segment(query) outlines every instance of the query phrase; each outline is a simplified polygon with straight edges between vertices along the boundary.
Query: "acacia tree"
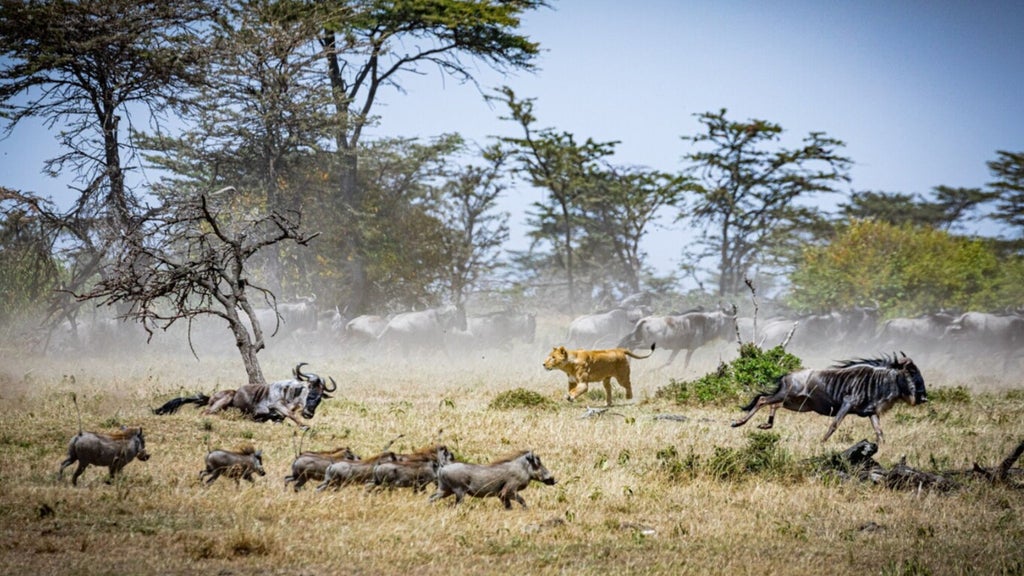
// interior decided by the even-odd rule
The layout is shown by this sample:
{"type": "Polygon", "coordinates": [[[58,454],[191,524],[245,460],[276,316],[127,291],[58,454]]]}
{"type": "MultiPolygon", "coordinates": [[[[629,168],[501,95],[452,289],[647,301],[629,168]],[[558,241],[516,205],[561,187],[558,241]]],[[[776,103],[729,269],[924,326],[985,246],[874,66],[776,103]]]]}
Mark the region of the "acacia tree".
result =
{"type": "MultiPolygon", "coordinates": [[[[548,5],[543,0],[361,0],[340,2],[336,0],[317,3],[328,12],[319,38],[326,65],[326,81],[333,99],[336,118],[334,140],[339,158],[337,213],[344,229],[356,231],[362,197],[358,175],[358,152],[364,128],[373,120],[373,109],[382,90],[391,87],[400,91],[402,75],[425,74],[427,69],[434,69],[457,81],[475,83],[474,69],[478,62],[500,72],[534,69],[533,61],[539,52],[538,45],[517,32],[522,14],[548,5]]],[[[341,262],[347,269],[351,291],[349,302],[351,311],[361,311],[365,306],[368,283],[361,235],[350,233],[341,237],[341,262]]]]}
{"type": "MultiPolygon", "coordinates": [[[[204,0],[85,0],[76,2],[3,0],[0,8],[0,118],[5,119],[4,136],[9,138],[17,125],[29,118],[42,118],[45,127],[55,131],[65,152],[43,164],[50,175],[72,175],[77,198],[67,210],[44,207],[34,191],[21,194],[27,205],[35,205],[37,212],[52,220],[49,225],[65,252],[69,276],[65,287],[77,291],[109,265],[108,253],[138,229],[134,222],[140,201],[126,182],[126,173],[135,160],[124,136],[133,119],[132,111],[142,109],[157,123],[162,109],[197,79],[203,54],[196,47],[197,23],[210,12],[204,0]]],[[[69,319],[73,319],[73,306],[58,293],[49,312],[62,308],[69,319]]]]}
{"type": "Polygon", "coordinates": [[[462,303],[467,293],[479,280],[498,266],[498,250],[509,237],[508,214],[495,212],[496,203],[505,189],[505,165],[508,159],[508,153],[496,144],[483,151],[481,155],[486,164],[479,166],[465,166],[449,175],[438,191],[435,211],[444,225],[443,244],[445,280],[453,302],[462,303]]]}
{"type": "Polygon", "coordinates": [[[773,245],[785,245],[802,229],[795,224],[809,217],[809,212],[797,204],[797,199],[815,194],[834,192],[836,184],[849,181],[847,173],[851,161],[838,153],[845,144],[820,132],[811,132],[799,147],[790,149],[777,145],[783,131],[780,126],[763,120],[733,121],[726,118],[726,109],[716,113],[708,112],[697,115],[706,133],[682,138],[703,149],[683,156],[691,165],[687,172],[693,177],[691,202],[678,218],[689,218],[693,226],[705,229],[705,234],[697,242],[706,249],[695,258],[713,257],[717,259],[717,295],[722,296],[741,292],[745,278],[773,245]]]}
{"type": "Polygon", "coordinates": [[[848,202],[839,205],[841,212],[847,220],[858,219],[873,219],[896,225],[908,224],[934,227],[943,230],[949,230],[971,217],[972,212],[992,198],[992,194],[977,188],[962,188],[943,186],[933,188],[931,199],[918,194],[876,192],[857,192],[851,194],[848,202]]]}
{"type": "MultiPolygon", "coordinates": [[[[316,85],[321,54],[312,48],[309,39],[319,31],[322,24],[310,18],[296,17],[301,5],[273,0],[235,0],[221,4],[219,16],[210,25],[208,80],[197,87],[192,95],[178,108],[182,116],[194,122],[178,137],[139,137],[143,146],[158,153],[146,156],[149,161],[171,174],[165,181],[165,190],[198,188],[211,189],[233,184],[249,193],[249,205],[270,210],[300,210],[311,213],[304,204],[307,174],[325,172],[318,164],[330,142],[333,117],[327,111],[332,101],[316,85]]],[[[266,283],[271,290],[279,295],[285,285],[280,246],[264,251],[266,283]]],[[[295,291],[308,290],[309,286],[293,287],[295,291]]]]}
{"type": "Polygon", "coordinates": [[[151,335],[154,329],[166,329],[181,319],[189,323],[201,316],[216,316],[226,321],[233,334],[250,384],[264,384],[265,380],[256,354],[264,348],[263,331],[253,305],[255,299],[265,300],[276,311],[276,299],[269,289],[251,282],[246,266],[256,254],[288,240],[304,246],[317,234],[305,234],[300,229],[300,213],[293,211],[275,211],[238,219],[233,188],[226,188],[212,194],[195,194],[187,198],[176,197],[140,218],[134,231],[142,241],[121,244],[109,274],[91,289],[77,295],[82,299],[95,299],[106,305],[124,304],[128,311],[122,316],[139,321],[151,335]]]}
{"type": "Polygon", "coordinates": [[[596,176],[581,202],[585,214],[581,224],[585,230],[588,247],[581,251],[584,259],[592,268],[602,262],[615,263],[610,274],[602,274],[602,277],[619,279],[629,293],[641,292],[641,278],[645,255],[639,245],[654,224],[662,209],[678,204],[685,186],[685,178],[638,167],[625,168],[612,168],[596,176]]]}
{"type": "Polygon", "coordinates": [[[1014,228],[1019,238],[1024,240],[1024,152],[997,151],[998,158],[987,163],[994,180],[987,185],[997,196],[997,210],[992,217],[1014,228]]]}
{"type": "Polygon", "coordinates": [[[604,159],[612,154],[617,142],[597,142],[589,138],[581,144],[577,143],[575,135],[565,132],[557,132],[551,128],[538,129],[534,128],[533,99],[518,100],[510,87],[502,87],[493,98],[506,104],[512,115],[503,119],[515,121],[523,131],[523,137],[501,137],[499,141],[511,148],[512,159],[517,163],[517,169],[525,174],[532,185],[547,192],[547,202],[532,204],[537,211],[531,223],[535,227],[531,234],[535,244],[542,241],[550,242],[561,259],[561,267],[566,271],[568,307],[570,314],[574,313],[577,294],[576,285],[576,265],[574,257],[583,202],[589,186],[593,185],[600,172],[605,169],[604,159]]]}

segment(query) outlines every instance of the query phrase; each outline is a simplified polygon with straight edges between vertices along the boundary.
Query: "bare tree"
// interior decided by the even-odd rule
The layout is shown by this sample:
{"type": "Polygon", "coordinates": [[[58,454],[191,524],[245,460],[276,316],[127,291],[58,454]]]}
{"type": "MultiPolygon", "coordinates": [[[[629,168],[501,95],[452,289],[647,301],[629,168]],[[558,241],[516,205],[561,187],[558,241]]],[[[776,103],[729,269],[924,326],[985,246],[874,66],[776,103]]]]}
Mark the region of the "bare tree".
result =
{"type": "Polygon", "coordinates": [[[60,221],[55,227],[70,255],[68,287],[78,290],[98,273],[105,273],[106,253],[135,229],[134,214],[142,208],[125,179],[133,161],[133,150],[123,138],[135,111],[149,112],[148,117],[157,122],[161,110],[190,86],[201,74],[202,53],[198,23],[213,10],[204,0],[85,0],[78,2],[47,0],[32,2],[4,0],[0,4],[0,117],[5,138],[24,120],[38,118],[55,133],[65,152],[45,163],[45,171],[52,175],[71,173],[79,196],[66,212],[49,211],[60,221]]]}
{"type": "Polygon", "coordinates": [[[226,320],[233,334],[251,384],[264,384],[265,380],[256,355],[264,346],[263,331],[252,304],[254,298],[262,298],[276,311],[276,297],[268,289],[249,283],[245,263],[262,250],[290,240],[304,246],[318,234],[307,235],[300,231],[300,213],[293,211],[277,211],[236,220],[232,218],[231,193],[234,188],[229,187],[210,195],[200,194],[153,209],[140,219],[140,227],[133,236],[142,240],[125,243],[110,274],[89,291],[77,296],[81,299],[98,299],[106,305],[126,304],[129,311],[121,317],[140,321],[151,336],[155,328],[166,329],[179,320],[188,321],[190,344],[192,320],[209,314],[226,320]]]}

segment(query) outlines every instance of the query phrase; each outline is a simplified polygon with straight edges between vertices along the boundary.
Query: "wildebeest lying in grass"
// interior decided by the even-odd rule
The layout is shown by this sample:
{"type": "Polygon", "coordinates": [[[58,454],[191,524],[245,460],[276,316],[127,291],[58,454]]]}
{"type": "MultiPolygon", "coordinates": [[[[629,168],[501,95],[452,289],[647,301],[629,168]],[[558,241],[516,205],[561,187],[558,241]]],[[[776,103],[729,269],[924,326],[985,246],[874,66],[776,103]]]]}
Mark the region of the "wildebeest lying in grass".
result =
{"type": "Polygon", "coordinates": [[[72,484],[77,486],[77,480],[88,465],[107,466],[109,470],[108,484],[122,468],[137,457],[141,461],[147,461],[151,456],[146,452],[144,435],[141,427],[122,427],[121,430],[108,435],[90,432],[79,432],[69,442],[67,458],[61,463],[57,478],[62,479],[64,468],[77,461],[78,466],[72,477],[72,484]]]}
{"type": "Polygon", "coordinates": [[[313,451],[300,453],[293,462],[291,475],[285,477],[285,484],[295,482],[294,490],[299,491],[306,482],[313,480],[323,480],[327,468],[335,462],[343,460],[352,461],[357,461],[361,459],[346,446],[332,451],[313,451]]]}
{"type": "Polygon", "coordinates": [[[524,508],[528,507],[518,492],[524,489],[534,480],[550,485],[556,484],[556,480],[532,451],[524,451],[485,466],[459,462],[455,462],[442,467],[437,472],[437,491],[430,497],[430,501],[442,499],[454,494],[456,498],[455,505],[460,504],[465,495],[477,497],[497,496],[506,509],[510,509],[512,500],[516,501],[524,508]]]}
{"type": "Polygon", "coordinates": [[[743,425],[763,406],[770,406],[768,421],[758,427],[766,430],[773,426],[775,413],[779,406],[798,412],[813,411],[821,415],[835,416],[821,442],[827,441],[848,413],[869,418],[875,430],[878,443],[883,442],[883,434],[878,417],[899,400],[914,406],[928,401],[923,376],[911,359],[901,352],[898,356],[850,360],[823,370],[802,370],[779,377],[777,389],[771,394],[759,394],[741,409],[750,411],[742,418],[732,423],[733,428],[743,425]]]}
{"type": "Polygon", "coordinates": [[[256,449],[251,446],[247,446],[236,452],[221,450],[212,450],[206,456],[205,460],[206,468],[199,473],[200,481],[209,474],[210,478],[206,481],[207,485],[211,484],[222,475],[233,478],[237,486],[242,478],[254,484],[253,472],[262,476],[266,474],[262,464],[262,451],[256,449]]]}
{"type": "Polygon", "coordinates": [[[308,420],[313,418],[317,408],[323,399],[331,398],[330,393],[336,391],[337,386],[333,378],[329,378],[331,385],[327,385],[325,380],[316,374],[302,372],[302,368],[307,363],[301,362],[293,370],[294,379],[274,382],[270,384],[246,384],[235,390],[222,390],[210,396],[200,393],[190,396],[172,399],[153,411],[157,415],[173,414],[184,404],[208,405],[203,414],[212,414],[232,406],[257,421],[272,421],[279,422],[287,418],[303,428],[307,427],[296,415],[300,410],[303,417],[308,420]]]}

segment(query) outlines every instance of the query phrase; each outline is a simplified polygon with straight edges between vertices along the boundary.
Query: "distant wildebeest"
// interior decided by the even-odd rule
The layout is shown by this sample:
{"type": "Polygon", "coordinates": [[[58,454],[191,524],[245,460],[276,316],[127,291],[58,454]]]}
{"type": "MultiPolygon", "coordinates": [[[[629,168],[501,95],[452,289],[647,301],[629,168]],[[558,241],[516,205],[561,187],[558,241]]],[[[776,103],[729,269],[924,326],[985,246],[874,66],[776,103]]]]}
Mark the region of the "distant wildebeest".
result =
{"type": "Polygon", "coordinates": [[[602,313],[583,315],[576,318],[569,325],[566,342],[566,346],[577,348],[599,348],[613,346],[622,339],[624,335],[628,334],[636,322],[649,314],[650,310],[644,306],[627,308],[616,308],[602,313]]]}
{"type": "Polygon", "coordinates": [[[385,328],[390,320],[390,318],[376,315],[361,315],[354,318],[347,323],[344,328],[346,342],[354,344],[376,342],[381,333],[385,328]]]}
{"type": "Polygon", "coordinates": [[[440,468],[437,473],[437,490],[428,500],[433,501],[455,495],[457,506],[466,495],[477,497],[498,497],[506,509],[511,509],[511,503],[514,499],[524,508],[528,507],[519,492],[527,487],[534,480],[553,486],[557,481],[532,451],[524,451],[486,465],[480,465],[458,462],[448,464],[440,468]]]}
{"type": "Polygon", "coordinates": [[[509,311],[500,311],[489,314],[478,316],[467,316],[467,330],[455,330],[451,332],[449,342],[455,346],[463,346],[470,345],[475,349],[498,348],[509,349],[514,341],[520,341],[528,344],[533,342],[536,334],[536,319],[535,314],[509,311]]]}
{"type": "Polygon", "coordinates": [[[936,347],[940,346],[947,327],[952,323],[955,317],[947,313],[940,312],[924,314],[914,318],[893,318],[884,322],[879,331],[878,340],[881,345],[887,347],[903,346],[907,349],[916,349],[925,352],[934,352],[936,347]]]}
{"type": "Polygon", "coordinates": [[[211,485],[219,476],[224,475],[235,480],[237,486],[242,478],[254,484],[253,473],[265,476],[262,459],[262,451],[249,446],[238,451],[212,450],[205,457],[205,469],[199,472],[200,481],[206,476],[210,476],[205,485],[211,485]]]}
{"type": "Polygon", "coordinates": [[[595,350],[568,349],[563,346],[554,347],[543,363],[544,368],[549,371],[557,369],[566,373],[568,377],[568,393],[566,399],[571,402],[588,390],[590,382],[602,382],[606,393],[607,405],[612,406],[612,396],[611,379],[615,378],[619,385],[626,389],[626,400],[632,399],[633,395],[631,386],[629,358],[644,359],[650,357],[656,348],[653,342],[646,356],[637,355],[623,348],[595,350]]]}
{"type": "Polygon", "coordinates": [[[412,488],[414,492],[419,492],[425,489],[427,485],[435,482],[438,469],[454,461],[454,454],[444,445],[428,446],[410,454],[398,454],[395,458],[378,462],[373,468],[371,480],[367,484],[372,488],[412,488]]]}
{"type": "Polygon", "coordinates": [[[116,474],[135,458],[146,462],[150,457],[145,448],[145,439],[141,427],[123,427],[120,431],[107,434],[80,431],[69,441],[67,458],[61,463],[57,478],[62,479],[65,468],[77,461],[78,466],[72,477],[72,484],[77,486],[77,480],[88,465],[107,466],[109,470],[108,483],[113,480],[116,474]]]}
{"type": "Polygon", "coordinates": [[[686,350],[684,369],[686,369],[695,350],[718,339],[729,339],[735,332],[734,322],[736,317],[735,309],[731,312],[720,310],[713,312],[692,312],[670,316],[648,316],[637,321],[631,332],[623,338],[619,344],[621,348],[634,349],[644,347],[657,343],[662,349],[671,350],[671,355],[662,367],[670,365],[682,350],[686,350]]]}
{"type": "Polygon", "coordinates": [[[822,370],[802,370],[779,377],[775,392],[758,394],[742,410],[750,410],[744,417],[732,423],[733,427],[743,426],[762,406],[770,406],[768,421],[758,427],[764,429],[772,428],[776,411],[780,407],[799,412],[812,411],[822,415],[835,416],[821,442],[827,441],[848,413],[869,418],[875,430],[878,443],[884,441],[879,416],[900,400],[914,406],[928,401],[924,380],[918,368],[909,357],[902,353],[898,356],[850,360],[822,370]]]}
{"type": "Polygon", "coordinates": [[[960,346],[965,346],[978,351],[1001,354],[1006,358],[1018,356],[1024,351],[1024,317],[1016,314],[996,314],[976,312],[967,312],[952,320],[945,330],[944,337],[960,346]]]}
{"type": "Polygon", "coordinates": [[[327,468],[335,462],[343,460],[356,461],[361,459],[347,447],[344,447],[329,451],[313,451],[303,452],[296,457],[291,466],[292,473],[284,479],[286,485],[294,481],[294,491],[299,491],[304,484],[312,480],[322,481],[327,468]]]}
{"type": "Polygon", "coordinates": [[[328,393],[336,391],[337,385],[330,377],[330,388],[321,377],[312,373],[303,373],[301,369],[307,363],[301,362],[293,370],[294,379],[260,385],[248,384],[234,390],[222,390],[210,396],[200,393],[190,396],[173,399],[153,411],[158,415],[172,414],[185,404],[208,405],[203,414],[212,414],[229,407],[236,408],[256,421],[283,421],[286,417],[301,427],[307,426],[294,415],[301,409],[303,418],[312,419],[321,401],[331,397],[328,393]]]}
{"type": "Polygon", "coordinates": [[[394,315],[378,337],[378,342],[385,347],[398,347],[406,357],[415,349],[432,351],[437,349],[444,350],[445,336],[452,330],[466,330],[466,317],[463,308],[452,305],[415,312],[410,312],[394,315]]]}
{"type": "Polygon", "coordinates": [[[319,326],[319,312],[316,305],[316,296],[313,294],[305,298],[299,298],[293,302],[276,302],[276,310],[272,308],[254,308],[256,318],[265,334],[279,340],[287,336],[305,333],[315,333],[319,326]]]}

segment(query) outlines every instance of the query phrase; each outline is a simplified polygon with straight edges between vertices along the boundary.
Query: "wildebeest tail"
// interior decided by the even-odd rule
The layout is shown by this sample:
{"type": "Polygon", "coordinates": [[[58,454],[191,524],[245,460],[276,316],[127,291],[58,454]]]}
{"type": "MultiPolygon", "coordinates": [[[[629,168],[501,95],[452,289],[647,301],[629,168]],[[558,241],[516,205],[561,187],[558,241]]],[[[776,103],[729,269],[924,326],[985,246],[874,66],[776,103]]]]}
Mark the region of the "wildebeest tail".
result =
{"type": "Polygon", "coordinates": [[[770,392],[764,392],[756,394],[748,404],[740,407],[740,410],[745,411],[751,410],[762,396],[772,396],[778,393],[782,389],[784,376],[778,378],[776,388],[770,392]]]}
{"type": "Polygon", "coordinates": [[[202,393],[198,393],[191,396],[181,397],[170,400],[160,407],[152,410],[155,415],[164,415],[176,413],[180,407],[185,404],[195,404],[198,406],[206,405],[209,401],[210,397],[202,393]]]}

